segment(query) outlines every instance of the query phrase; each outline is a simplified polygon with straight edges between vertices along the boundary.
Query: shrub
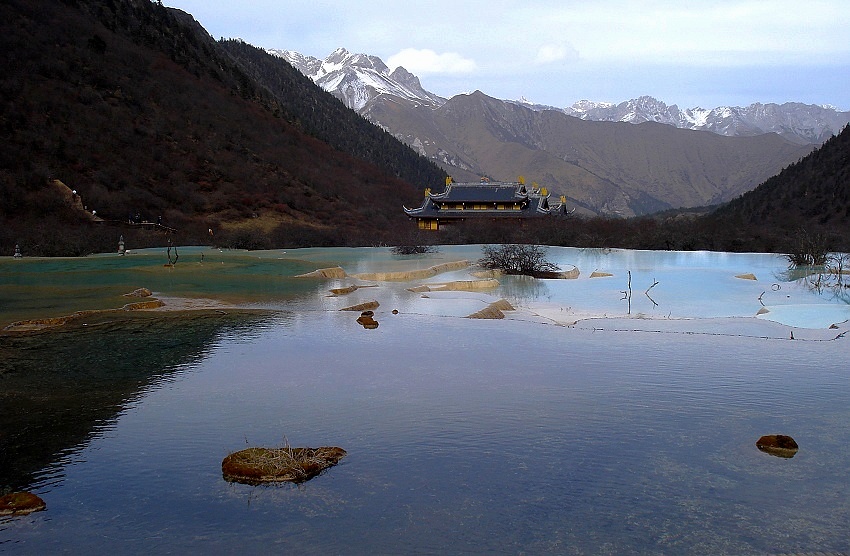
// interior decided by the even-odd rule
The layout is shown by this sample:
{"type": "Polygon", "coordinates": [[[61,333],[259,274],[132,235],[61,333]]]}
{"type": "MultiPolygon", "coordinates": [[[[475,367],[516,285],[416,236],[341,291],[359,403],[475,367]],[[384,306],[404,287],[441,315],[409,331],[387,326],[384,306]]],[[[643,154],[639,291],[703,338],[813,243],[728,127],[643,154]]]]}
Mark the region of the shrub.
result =
{"type": "Polygon", "coordinates": [[[433,253],[438,252],[438,249],[432,245],[399,245],[391,247],[391,252],[396,255],[409,255],[433,253]]]}
{"type": "Polygon", "coordinates": [[[790,252],[785,255],[791,266],[795,267],[812,266],[823,266],[828,262],[830,251],[826,237],[822,234],[809,235],[805,230],[800,230],[797,235],[797,239],[790,252]]]}
{"type": "Polygon", "coordinates": [[[546,248],[539,245],[506,244],[496,246],[488,245],[482,248],[484,257],[477,262],[486,268],[495,269],[500,269],[507,274],[535,275],[550,272],[556,272],[560,269],[553,263],[545,259],[546,248]]]}

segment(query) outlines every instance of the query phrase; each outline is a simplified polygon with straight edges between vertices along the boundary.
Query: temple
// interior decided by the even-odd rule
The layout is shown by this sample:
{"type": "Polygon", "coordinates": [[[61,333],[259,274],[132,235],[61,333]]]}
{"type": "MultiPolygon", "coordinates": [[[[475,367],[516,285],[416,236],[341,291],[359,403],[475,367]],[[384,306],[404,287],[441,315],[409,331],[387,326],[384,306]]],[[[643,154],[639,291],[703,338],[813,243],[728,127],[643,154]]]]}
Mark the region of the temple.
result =
{"type": "Polygon", "coordinates": [[[447,177],[445,190],[440,193],[431,193],[430,188],[425,190],[425,198],[421,207],[411,209],[404,207],[405,212],[411,219],[416,219],[419,230],[437,230],[447,224],[464,220],[469,218],[522,219],[546,216],[564,213],[565,198],[561,197],[560,202],[550,206],[548,191],[544,188],[527,188],[523,178],[519,178],[517,182],[493,182],[483,177],[479,183],[456,183],[447,177]]]}

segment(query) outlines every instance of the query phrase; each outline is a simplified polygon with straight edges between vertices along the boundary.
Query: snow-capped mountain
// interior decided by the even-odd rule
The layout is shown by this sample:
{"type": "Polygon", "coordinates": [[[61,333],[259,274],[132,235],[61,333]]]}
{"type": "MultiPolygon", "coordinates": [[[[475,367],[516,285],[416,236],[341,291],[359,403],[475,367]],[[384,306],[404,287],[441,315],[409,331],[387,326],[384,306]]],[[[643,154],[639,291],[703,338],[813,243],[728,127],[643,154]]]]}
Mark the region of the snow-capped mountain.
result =
{"type": "Polygon", "coordinates": [[[395,68],[392,72],[380,58],[364,54],[353,54],[340,47],[323,60],[309,56],[305,56],[293,51],[268,49],[269,53],[283,58],[325,90],[338,97],[351,109],[360,112],[366,107],[369,101],[381,95],[390,95],[427,105],[439,106],[445,103],[445,99],[423,89],[418,78],[402,67],[395,68]]]}
{"type": "MultiPolygon", "coordinates": [[[[670,106],[650,96],[643,96],[619,104],[581,100],[566,108],[537,104],[525,98],[502,101],[534,110],[557,110],[584,120],[624,122],[632,123],[655,122],[685,129],[708,131],[727,136],[752,136],[773,132],[799,144],[819,144],[838,132],[850,122],[850,111],[841,111],[829,106],[808,105],[800,103],[768,104],[757,103],[744,107],[691,108],[681,109],[675,104],[670,106]]],[[[442,106],[447,100],[425,90],[417,77],[401,66],[391,71],[379,57],[362,54],[353,54],[340,47],[323,60],[292,51],[267,49],[269,53],[283,58],[325,90],[339,98],[349,107],[371,119],[370,104],[376,98],[387,95],[434,108],[442,106]]],[[[389,130],[397,135],[404,135],[404,130],[389,130]]]]}
{"type": "Polygon", "coordinates": [[[708,111],[681,111],[649,97],[617,105],[585,101],[576,104],[569,110],[536,104],[524,98],[514,102],[490,97],[479,90],[445,99],[423,89],[417,77],[401,67],[391,71],[380,58],[338,49],[323,60],[288,51],[267,51],[282,58],[355,111],[445,169],[458,181],[478,180],[483,174],[505,179],[518,175],[545,176],[549,192],[564,196],[585,214],[614,214],[622,216],[646,214],[671,208],[702,206],[722,202],[749,190],[808,153],[813,146],[798,138],[795,143],[778,136],[750,131],[739,140],[731,141],[712,133],[686,131],[676,127],[708,125],[708,111]],[[671,125],[648,126],[581,121],[581,118],[639,122],[651,120],[671,125]]]}
{"type": "Polygon", "coordinates": [[[749,136],[774,132],[788,139],[802,144],[823,142],[832,135],[838,133],[850,120],[850,112],[842,112],[828,106],[808,105],[800,103],[768,104],[755,103],[745,107],[718,107],[713,109],[693,108],[682,110],[676,105],[669,106],[651,96],[643,96],[619,104],[603,103],[582,100],[565,109],[565,113],[585,120],[639,123],[650,121],[672,125],[679,128],[710,131],[724,136],[749,136]]]}

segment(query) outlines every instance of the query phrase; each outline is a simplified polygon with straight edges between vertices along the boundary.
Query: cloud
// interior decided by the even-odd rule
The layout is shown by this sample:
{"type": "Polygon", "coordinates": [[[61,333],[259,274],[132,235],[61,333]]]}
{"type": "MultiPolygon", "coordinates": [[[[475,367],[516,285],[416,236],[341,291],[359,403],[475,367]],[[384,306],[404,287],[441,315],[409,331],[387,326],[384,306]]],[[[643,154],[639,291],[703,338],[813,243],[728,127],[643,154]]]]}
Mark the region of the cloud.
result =
{"type": "Polygon", "coordinates": [[[452,52],[439,54],[429,49],[419,49],[407,48],[387,58],[387,63],[390,68],[394,68],[400,66],[417,75],[440,74],[466,74],[475,71],[477,67],[474,60],[463,57],[459,54],[452,52]]]}
{"type": "Polygon", "coordinates": [[[578,53],[573,48],[563,44],[550,44],[548,45],[544,45],[539,48],[535,60],[535,64],[539,65],[543,65],[555,62],[569,58],[574,59],[578,57],[578,53]]]}
{"type": "Polygon", "coordinates": [[[538,36],[551,36],[556,31],[569,35],[571,41],[581,52],[581,58],[592,63],[602,62],[707,65],[734,67],[756,64],[783,64],[793,60],[801,62],[823,59],[847,58],[850,53],[846,42],[835,39],[846,34],[850,18],[847,11],[834,0],[812,0],[802,9],[796,0],[715,0],[711,2],[683,3],[679,0],[648,0],[639,4],[622,0],[600,0],[571,6],[567,5],[531,15],[524,25],[537,30],[538,36]]]}

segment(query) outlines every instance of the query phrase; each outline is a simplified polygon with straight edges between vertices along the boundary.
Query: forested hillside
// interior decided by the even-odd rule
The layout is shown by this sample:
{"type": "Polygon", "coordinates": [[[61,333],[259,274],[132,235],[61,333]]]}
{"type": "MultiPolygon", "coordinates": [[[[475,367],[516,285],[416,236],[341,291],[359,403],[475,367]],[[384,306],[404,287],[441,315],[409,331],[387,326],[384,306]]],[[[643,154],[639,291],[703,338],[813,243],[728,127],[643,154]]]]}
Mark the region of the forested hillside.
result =
{"type": "MultiPolygon", "coordinates": [[[[415,204],[425,188],[443,183],[444,172],[347,108],[280,59],[240,41],[215,41],[187,14],[144,0],[6,0],[0,4],[0,142],[0,255],[11,255],[17,243],[25,255],[73,255],[114,251],[122,234],[129,249],[164,244],[207,244],[251,248],[395,243],[415,237],[415,225],[405,218],[401,206],[415,204]]],[[[841,134],[753,191],[706,216],[707,209],[663,214],[634,219],[568,217],[507,224],[479,221],[415,239],[435,243],[531,242],[588,247],[784,251],[801,231],[830,238],[832,248],[850,250],[849,133],[846,127],[841,134]]],[[[577,147],[590,133],[577,133],[568,140],[577,147]]],[[[469,124],[470,146],[483,134],[469,124]]],[[[518,164],[501,153],[506,172],[518,164]]],[[[767,142],[762,163],[776,154],[767,142]]],[[[680,158],[694,154],[683,146],[680,158]]],[[[623,173],[633,164],[624,157],[623,173]]],[[[661,161],[649,165],[660,173],[661,161]]],[[[704,147],[698,155],[708,160],[704,147]]]]}
{"type": "Polygon", "coordinates": [[[628,219],[586,218],[545,219],[518,229],[502,225],[474,226],[450,231],[450,241],[467,242],[532,242],[567,246],[671,250],[700,250],[793,253],[804,243],[822,249],[850,253],[850,125],[816,150],[748,192],[724,205],[683,210],[672,210],[648,216],[628,219]]]}
{"type": "Polygon", "coordinates": [[[804,229],[811,233],[819,233],[847,238],[850,234],[850,126],[846,126],[839,134],[826,141],[823,146],[795,164],[791,165],[756,189],[746,193],[717,210],[712,217],[718,220],[755,230],[766,229],[789,232],[804,229]]]}
{"type": "Polygon", "coordinates": [[[10,255],[17,242],[26,254],[75,254],[114,249],[119,235],[125,235],[129,246],[163,245],[167,238],[179,243],[210,242],[209,229],[217,242],[250,248],[275,245],[369,243],[394,235],[409,224],[399,208],[419,194],[424,183],[442,182],[443,172],[349,110],[327,107],[340,103],[303,78],[276,67],[274,78],[292,80],[286,96],[274,95],[254,77],[258,65],[237,54],[242,45],[217,43],[188,15],[145,0],[78,0],[35,2],[12,0],[0,4],[0,47],[4,70],[0,75],[0,252],[10,255]],[[86,213],[73,206],[51,183],[55,178],[77,192],[86,213]],[[165,229],[129,225],[130,220],[160,221],[177,232],[165,237],[165,229]]]}
{"type": "Polygon", "coordinates": [[[279,57],[273,56],[262,49],[237,39],[221,40],[218,44],[233,58],[252,80],[270,92],[281,108],[301,130],[322,140],[336,149],[376,165],[411,183],[425,187],[443,182],[446,174],[434,165],[424,164],[422,157],[388,133],[353,112],[340,101],[320,88],[300,72],[279,57]]]}

